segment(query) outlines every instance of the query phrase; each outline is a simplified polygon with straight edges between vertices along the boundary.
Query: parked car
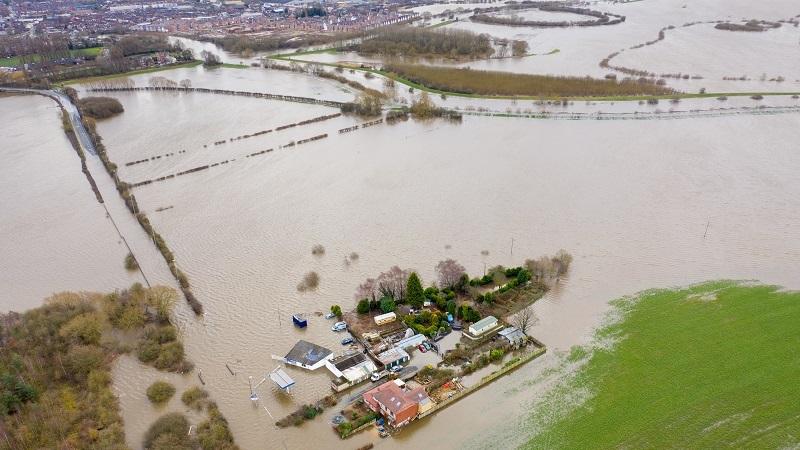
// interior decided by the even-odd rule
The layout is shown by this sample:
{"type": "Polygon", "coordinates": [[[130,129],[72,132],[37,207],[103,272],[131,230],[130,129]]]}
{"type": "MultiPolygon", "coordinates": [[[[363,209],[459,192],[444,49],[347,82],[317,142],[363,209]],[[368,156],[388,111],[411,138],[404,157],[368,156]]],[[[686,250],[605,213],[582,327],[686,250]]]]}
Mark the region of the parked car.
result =
{"type": "Polygon", "coordinates": [[[417,348],[423,353],[427,352],[427,348],[422,344],[419,344],[417,348]]]}
{"type": "Polygon", "coordinates": [[[400,365],[396,365],[398,366],[394,366],[389,369],[389,372],[394,373],[398,373],[403,370],[403,367],[400,365]]]}
{"type": "Polygon", "coordinates": [[[347,337],[347,338],[342,339],[341,344],[344,345],[349,345],[353,343],[354,341],[355,340],[351,337],[347,337]]]}
{"type": "Polygon", "coordinates": [[[428,351],[432,350],[433,347],[432,346],[428,341],[424,341],[422,344],[428,351]]]}
{"type": "Polygon", "coordinates": [[[337,332],[346,330],[347,326],[346,322],[337,322],[332,326],[331,330],[337,332]]]}
{"type": "Polygon", "coordinates": [[[390,373],[384,369],[383,371],[373,372],[370,378],[372,380],[371,381],[375,382],[385,377],[390,373]]]}

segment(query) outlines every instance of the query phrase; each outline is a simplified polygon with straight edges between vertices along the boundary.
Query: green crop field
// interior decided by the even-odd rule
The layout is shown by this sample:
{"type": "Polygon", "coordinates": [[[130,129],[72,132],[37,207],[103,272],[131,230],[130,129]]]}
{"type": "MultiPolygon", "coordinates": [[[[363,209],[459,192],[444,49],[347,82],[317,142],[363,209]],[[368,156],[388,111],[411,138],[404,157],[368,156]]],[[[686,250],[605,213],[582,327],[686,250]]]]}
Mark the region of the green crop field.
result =
{"type": "Polygon", "coordinates": [[[617,342],[608,349],[601,346],[587,353],[589,359],[565,388],[576,390],[588,389],[589,395],[585,402],[571,410],[556,406],[559,402],[553,394],[533,417],[561,417],[535,435],[524,447],[581,449],[598,448],[752,448],[756,449],[797,448],[800,443],[800,293],[781,291],[776,287],[746,285],[732,282],[713,282],[678,290],[649,291],[636,300],[617,300],[614,305],[623,312],[622,320],[601,330],[597,335],[600,340],[612,338],[617,342]]]}
{"type": "MultiPolygon", "coordinates": [[[[98,56],[103,48],[100,47],[95,47],[91,48],[70,50],[70,54],[73,56],[98,56]]],[[[15,67],[21,65],[21,57],[7,57],[5,58],[0,58],[0,67],[15,67]]]]}

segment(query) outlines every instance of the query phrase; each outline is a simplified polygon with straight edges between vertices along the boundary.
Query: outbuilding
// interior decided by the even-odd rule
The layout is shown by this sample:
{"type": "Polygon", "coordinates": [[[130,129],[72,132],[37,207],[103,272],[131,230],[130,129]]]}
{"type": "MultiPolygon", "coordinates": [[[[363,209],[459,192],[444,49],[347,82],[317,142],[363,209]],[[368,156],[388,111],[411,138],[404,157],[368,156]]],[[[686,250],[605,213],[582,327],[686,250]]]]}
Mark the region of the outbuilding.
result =
{"type": "Polygon", "coordinates": [[[382,325],[390,323],[395,321],[396,319],[396,315],[393,311],[388,313],[379,315],[374,317],[374,320],[377,325],[382,325]]]}
{"type": "Polygon", "coordinates": [[[495,328],[498,324],[498,320],[493,316],[488,316],[470,325],[468,330],[470,334],[476,337],[480,336],[485,333],[495,328]]]}

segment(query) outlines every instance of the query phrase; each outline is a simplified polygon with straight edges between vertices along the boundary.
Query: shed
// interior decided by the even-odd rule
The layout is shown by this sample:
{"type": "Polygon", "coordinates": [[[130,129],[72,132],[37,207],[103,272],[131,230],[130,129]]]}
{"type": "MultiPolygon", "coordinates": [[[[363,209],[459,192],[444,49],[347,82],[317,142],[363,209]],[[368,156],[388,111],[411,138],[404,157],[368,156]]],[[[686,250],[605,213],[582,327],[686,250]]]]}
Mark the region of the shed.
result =
{"type": "Polygon", "coordinates": [[[276,368],[276,369],[269,373],[269,378],[280,388],[287,391],[295,384],[295,381],[284,371],[280,368],[276,368]]]}
{"type": "Polygon", "coordinates": [[[416,334],[401,340],[395,346],[400,348],[405,349],[416,347],[422,343],[426,339],[425,335],[421,334],[416,334]]]}
{"type": "Polygon", "coordinates": [[[377,325],[382,325],[393,322],[396,320],[396,315],[393,311],[388,313],[379,315],[374,317],[374,320],[377,325]]]}
{"type": "Polygon", "coordinates": [[[469,333],[476,337],[486,332],[491,330],[497,326],[498,320],[493,316],[488,316],[469,326],[469,333]]]}
{"type": "Polygon", "coordinates": [[[406,351],[398,347],[394,347],[377,355],[377,358],[387,369],[393,367],[400,365],[410,360],[410,356],[406,351]]]}
{"type": "Polygon", "coordinates": [[[521,330],[517,329],[518,328],[511,326],[513,327],[508,327],[502,330],[498,333],[501,337],[505,339],[511,344],[516,344],[523,341],[525,337],[521,330]]]}

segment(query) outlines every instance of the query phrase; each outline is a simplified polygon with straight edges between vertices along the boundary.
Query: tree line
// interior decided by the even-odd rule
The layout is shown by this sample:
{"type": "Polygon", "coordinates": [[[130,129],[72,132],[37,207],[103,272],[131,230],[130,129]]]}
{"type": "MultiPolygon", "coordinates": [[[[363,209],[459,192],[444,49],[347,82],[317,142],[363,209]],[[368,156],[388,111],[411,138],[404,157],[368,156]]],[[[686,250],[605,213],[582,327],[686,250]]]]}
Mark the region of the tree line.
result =
{"type": "Polygon", "coordinates": [[[477,34],[466,30],[434,29],[414,27],[389,27],[378,30],[374,35],[351,47],[360,53],[366,55],[397,56],[435,56],[449,58],[487,58],[494,52],[490,37],[485,34],[477,34]]]}
{"type": "Polygon", "coordinates": [[[391,63],[383,68],[387,71],[392,72],[415,83],[437,90],[467,94],[488,95],[563,97],[631,96],[638,95],[666,95],[675,93],[675,91],[646,79],[640,80],[624,80],[596,79],[588,77],[578,77],[522,74],[494,71],[473,70],[468,68],[455,68],[396,63],[391,63]]]}

